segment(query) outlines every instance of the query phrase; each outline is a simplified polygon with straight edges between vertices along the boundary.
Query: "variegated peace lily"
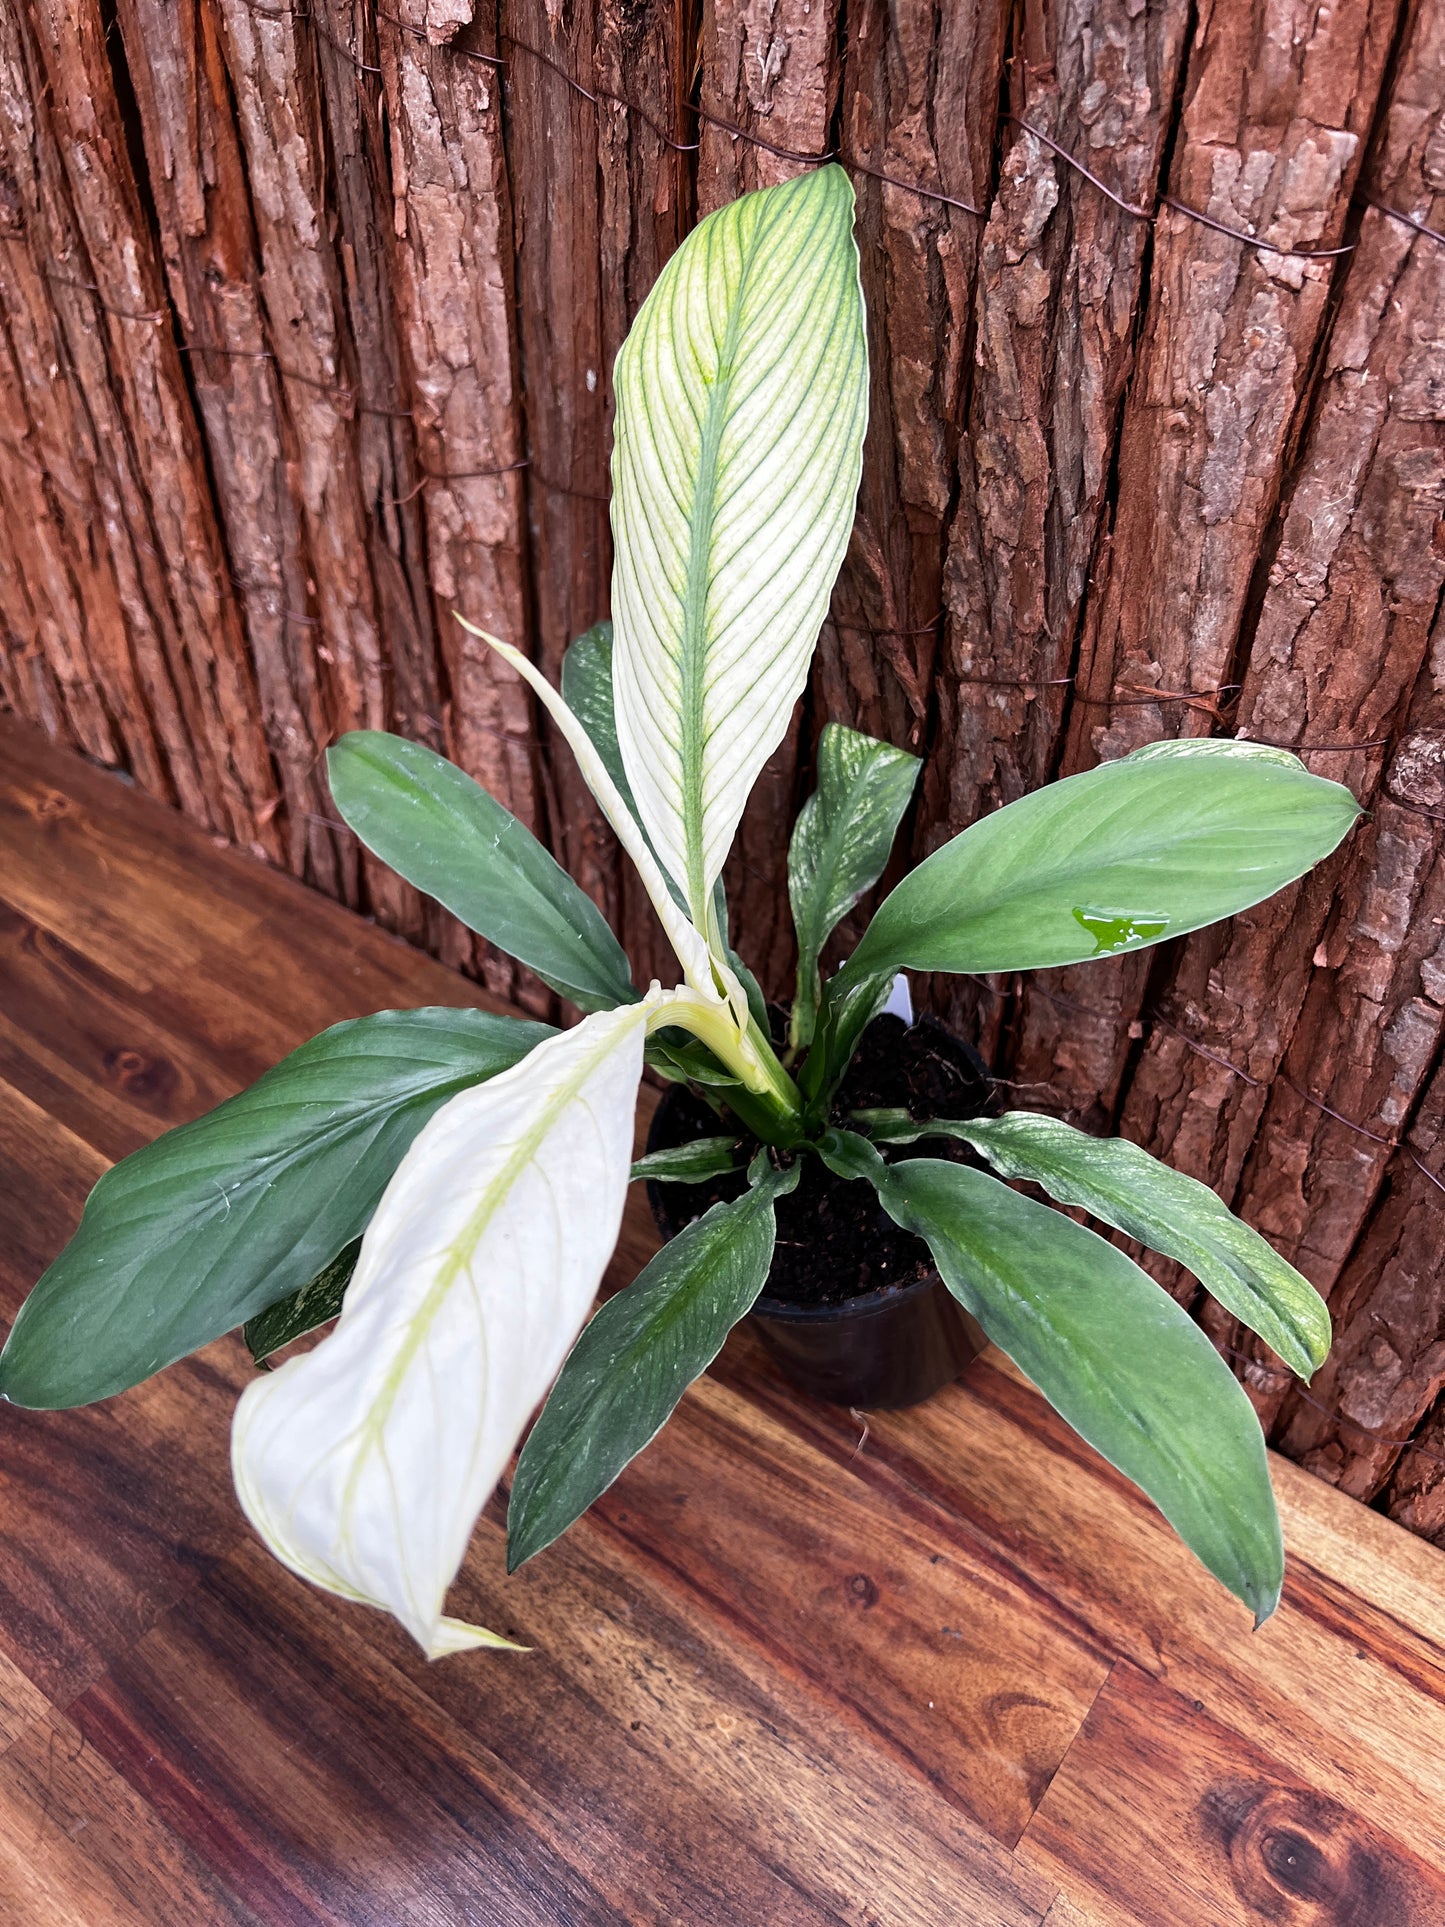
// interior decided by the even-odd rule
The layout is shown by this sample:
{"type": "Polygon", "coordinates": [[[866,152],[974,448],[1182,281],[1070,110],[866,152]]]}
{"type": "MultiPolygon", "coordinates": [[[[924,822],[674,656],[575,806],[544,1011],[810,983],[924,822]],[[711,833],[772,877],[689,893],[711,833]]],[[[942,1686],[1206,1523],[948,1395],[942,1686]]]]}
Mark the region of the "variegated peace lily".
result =
{"type": "Polygon", "coordinates": [[[532,687],[641,876],[681,967],[678,985],[637,990],[622,948],[591,901],[520,821],[430,749],[383,734],[348,735],[328,758],[335,806],[366,847],[586,1014],[569,1030],[463,1008],[386,1012],[323,1032],[231,1102],[120,1163],[96,1185],[74,1238],[27,1299],[0,1359],[0,1392],[25,1406],[66,1406],[109,1397],[241,1324],[262,1371],[239,1400],[232,1451],[241,1505],[279,1559],[317,1587],[391,1611],[430,1655],[507,1642],[443,1611],[476,1521],[539,1401],[547,1399],[517,1464],[508,1514],[512,1566],[555,1540],[647,1443],[762,1290],[773,1257],[776,1206],[814,1156],[929,1243],[943,1281],[1074,1426],[1154,1500],[1203,1562],[1262,1618],[1278,1601],[1283,1557],[1261,1433],[1244,1392],[1186,1313],[1115,1244],[1010,1186],[1017,1179],[1183,1265],[1304,1377],[1325,1357],[1330,1320],[1314,1289],[1205,1188],[1128,1145],[1020,1111],[962,1121],[839,1109],[836,1092],[854,1049],[900,971],[1021,971],[1132,951],[1229,916],[1278,891],[1335,848],[1358,815],[1352,796],[1282,752],[1221,740],[1163,743],[1022,797],[941,846],[889,893],[839,970],[823,967],[841,922],[882,876],[920,765],[908,752],[829,723],[788,857],[799,966],[790,1023],[775,1035],[756,983],[730,945],[721,871],[748,794],[799,696],[851,525],[868,407],[865,330],[847,177],[830,166],[716,212],[681,247],[645,302],[616,366],[613,617],[571,645],[558,692],[514,646],[485,637],[532,687]],[[632,1178],[703,1179],[727,1170],[739,1195],[706,1211],[589,1319],[632,1178]],[[719,1117],[711,1136],[633,1165],[634,1107],[645,1064],[704,1093],[719,1117]],[[996,1172],[897,1149],[950,1134],[965,1140],[996,1172]],[[335,1320],[333,1330],[271,1370],[270,1358],[335,1320]]]}

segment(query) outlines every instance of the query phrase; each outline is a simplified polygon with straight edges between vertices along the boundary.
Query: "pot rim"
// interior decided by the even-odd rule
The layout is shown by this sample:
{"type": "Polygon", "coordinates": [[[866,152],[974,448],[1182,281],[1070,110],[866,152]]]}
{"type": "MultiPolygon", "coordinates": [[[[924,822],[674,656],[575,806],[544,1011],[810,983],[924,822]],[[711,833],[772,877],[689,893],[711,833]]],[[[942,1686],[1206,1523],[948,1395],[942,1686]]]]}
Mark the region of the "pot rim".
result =
{"type": "Polygon", "coordinates": [[[850,1318],[878,1318],[898,1305],[907,1305],[928,1291],[949,1289],[937,1272],[929,1272],[928,1278],[916,1278],[911,1285],[879,1285],[878,1291],[861,1291],[840,1305],[794,1305],[793,1299],[774,1299],[765,1293],[754,1299],[748,1311],[749,1318],[776,1318],[779,1324],[826,1324],[850,1318]]]}
{"type": "MultiPolygon", "coordinates": [[[[941,1290],[964,1310],[934,1266],[925,1276],[903,1285],[887,1284],[832,1304],[799,1303],[762,1292],[745,1314],[792,1325],[819,1325],[880,1317],[896,1307],[906,1306],[934,1289],[941,1290]]],[[[924,1012],[905,1028],[911,1031],[931,1021],[972,1059],[979,1075],[988,1080],[990,1074],[974,1046],[936,1018],[924,1012]]],[[[648,1178],[645,1189],[654,1220],[660,1231],[671,1215],[663,1204],[660,1180],[648,1178]]],[[[672,1092],[686,1086],[670,1086],[661,1095],[648,1131],[646,1148],[651,1152],[658,1119],[672,1092]]]]}
{"type": "Polygon", "coordinates": [[[903,1285],[885,1285],[834,1304],[806,1304],[762,1294],[753,1302],[748,1315],[759,1315],[791,1323],[819,1323],[880,1315],[936,1288],[948,1289],[936,1268],[922,1278],[903,1285]]]}

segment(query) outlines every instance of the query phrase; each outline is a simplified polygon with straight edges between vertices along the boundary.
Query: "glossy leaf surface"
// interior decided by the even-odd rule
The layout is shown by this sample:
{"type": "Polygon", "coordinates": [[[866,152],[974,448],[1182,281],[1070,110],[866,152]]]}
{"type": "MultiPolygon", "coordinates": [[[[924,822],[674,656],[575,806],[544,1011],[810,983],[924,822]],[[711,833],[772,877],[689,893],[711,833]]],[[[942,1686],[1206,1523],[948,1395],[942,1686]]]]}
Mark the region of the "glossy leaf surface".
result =
{"type": "Polygon", "coordinates": [[[510,1571],[550,1544],[583,1513],[662,1427],[689,1385],[715,1358],[731,1328],[750,1309],[767,1279],[775,1242],[774,1199],[796,1186],[798,1167],[776,1172],[762,1159],[754,1186],[738,1200],[715,1205],[666,1244],[633,1283],[605,1303],[580,1335],[521,1454],[508,1509],[508,1565],[510,1571]]]}
{"type": "Polygon", "coordinates": [[[106,1172],[88,1199],[79,1229],[23,1305],[0,1361],[0,1392],[22,1406],[54,1407],[88,1403],[132,1386],[310,1282],[364,1227],[413,1138],[437,1109],[458,1092],[510,1068],[554,1033],[546,1026],[468,1009],[426,1008],[386,1013],[334,1026],[296,1050],[249,1089],[200,1119],[164,1135],[106,1172]]]}
{"type": "Polygon", "coordinates": [[[586,1011],[637,999],[625,953],[593,902],[523,824],[459,768],[422,745],[382,732],[350,732],[327,753],[328,776],[336,808],[367,848],[407,880],[586,1011]]]}
{"type": "Polygon", "coordinates": [[[824,944],[839,922],[881,875],[922,766],[918,758],[887,743],[830,722],[819,737],[816,788],[798,816],[789,846],[789,893],[798,944],[797,988],[790,1041],[795,1048],[805,1047],[812,1039],[820,988],[818,963],[824,944]]]}
{"type": "Polygon", "coordinates": [[[931,1135],[952,1135],[979,1150],[1004,1178],[1035,1181],[1061,1204],[1078,1207],[1149,1248],[1186,1266],[1226,1309],[1267,1343],[1306,1381],[1323,1362],[1331,1345],[1331,1315],[1316,1289],[1257,1232],[1234,1215],[1208,1186],[1168,1167],[1128,1140],[1096,1138],[1052,1117],[1012,1111],[997,1118],[885,1125],[868,1133],[878,1142],[899,1142],[931,1135]]]}
{"type": "Polygon", "coordinates": [[[275,1555],[300,1576],[337,1595],[386,1608],[431,1656],[494,1640],[483,1630],[443,1617],[443,1603],[479,1515],[525,1424],[582,1324],[616,1240],[627,1183],[646,1011],[633,1006],[597,1014],[541,1045],[526,1064],[451,1101],[431,1120],[396,1173],[373,1217],[335,1330],[312,1349],[251,1383],[236,1409],[232,1457],[238,1492],[246,1514],[275,1555]]]}
{"type": "Polygon", "coordinates": [[[585,731],[629,811],[636,817],[636,807],[623,765],[617,737],[612,688],[613,624],[604,618],[575,638],[564,652],[560,679],[561,697],[585,731]]]}
{"type": "Polygon", "coordinates": [[[1199,928],[1258,903],[1301,875],[1335,848],[1360,814],[1352,794],[1281,753],[1219,743],[1211,751],[1164,745],[1041,788],[986,817],[934,852],[888,895],[844,972],[845,979],[901,967],[975,973],[1056,966],[1135,949],[1199,928]]]}
{"type": "Polygon", "coordinates": [[[621,753],[642,823],[700,927],[752,783],[788,728],[851,529],[867,413],[867,356],[850,181],[832,165],[742,198],[708,216],[673,255],[644,303],[617,359],[613,519],[614,692],[621,753]]]}
{"type": "Polygon", "coordinates": [[[948,1287],[1080,1435],[1144,1491],[1211,1572],[1263,1620],[1277,1605],[1283,1574],[1283,1549],[1259,1423],[1241,1386],[1189,1315],[1118,1248],[1049,1207],[1016,1194],[996,1178],[965,1166],[920,1158],[888,1166],[865,1146],[885,1208],[899,1224],[925,1238],[948,1287]]]}
{"type": "Polygon", "coordinates": [[[268,1360],[288,1345],[337,1318],[360,1253],[360,1238],[348,1244],[338,1256],[305,1285],[245,1323],[242,1335],[256,1365],[266,1367],[268,1360]]]}
{"type": "Polygon", "coordinates": [[[735,1137],[720,1136],[695,1139],[686,1144],[654,1152],[634,1161],[631,1170],[632,1181],[700,1182],[736,1169],[739,1140],[735,1137]]]}

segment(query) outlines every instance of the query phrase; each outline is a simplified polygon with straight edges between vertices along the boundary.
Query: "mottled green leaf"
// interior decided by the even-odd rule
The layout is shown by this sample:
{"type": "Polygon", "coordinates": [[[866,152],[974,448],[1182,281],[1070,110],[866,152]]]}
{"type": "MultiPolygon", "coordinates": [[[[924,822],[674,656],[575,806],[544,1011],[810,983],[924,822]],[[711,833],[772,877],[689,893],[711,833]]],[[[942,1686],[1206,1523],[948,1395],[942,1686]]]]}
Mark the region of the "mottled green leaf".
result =
{"type": "Polygon", "coordinates": [[[1264,1340],[1306,1381],[1323,1362],[1332,1340],[1329,1309],[1313,1286],[1254,1230],[1235,1216],[1209,1187],[1166,1166],[1132,1142],[1090,1136],[1055,1118],[1014,1111],[992,1119],[912,1121],[903,1114],[864,1113],[857,1119],[875,1142],[903,1142],[926,1136],[950,1135],[974,1146],[1005,1178],[1035,1181],[1059,1203],[1079,1207],[1151,1249],[1186,1266],[1225,1308],[1264,1340]]]}
{"type": "Polygon", "coordinates": [[[1115,1246],[1047,1206],[1023,1197],[981,1170],[924,1158],[887,1166],[867,1140],[853,1136],[849,1150],[859,1173],[873,1177],[885,1207],[898,1224],[926,1239],[948,1288],[1077,1431],[1149,1496],[1208,1569],[1253,1610],[1258,1624],[1278,1603],[1283,1571],[1283,1550],[1262,1433],[1248,1397],[1201,1330],[1176,1302],[1115,1246]]]}
{"type": "Polygon", "coordinates": [[[805,1048],[812,1040],[820,990],[819,961],[824,944],[839,922],[881,875],[921,767],[920,759],[887,743],[830,722],[819,741],[816,791],[803,806],[794,828],[789,851],[789,891],[799,955],[790,1041],[794,1049],[805,1048]]]}
{"type": "Polygon", "coordinates": [[[694,1140],[686,1144],[654,1152],[634,1161],[631,1168],[631,1181],[700,1182],[736,1169],[739,1140],[735,1137],[708,1137],[694,1140]]]}
{"type": "Polygon", "coordinates": [[[717,1204],[665,1246],[632,1284],[605,1302],[578,1339],[520,1456],[508,1509],[508,1566],[511,1571],[550,1544],[586,1510],[665,1423],[690,1383],[712,1363],[732,1326],[750,1309],[766,1282],[775,1243],[774,1200],[797,1184],[797,1166],[778,1172],[761,1155],[754,1165],[754,1186],[737,1201],[717,1204]]]}
{"type": "Polygon", "coordinates": [[[304,1286],[245,1323],[242,1335],[257,1366],[268,1370],[267,1360],[291,1343],[337,1318],[360,1251],[360,1239],[348,1244],[339,1255],[304,1286]]]}

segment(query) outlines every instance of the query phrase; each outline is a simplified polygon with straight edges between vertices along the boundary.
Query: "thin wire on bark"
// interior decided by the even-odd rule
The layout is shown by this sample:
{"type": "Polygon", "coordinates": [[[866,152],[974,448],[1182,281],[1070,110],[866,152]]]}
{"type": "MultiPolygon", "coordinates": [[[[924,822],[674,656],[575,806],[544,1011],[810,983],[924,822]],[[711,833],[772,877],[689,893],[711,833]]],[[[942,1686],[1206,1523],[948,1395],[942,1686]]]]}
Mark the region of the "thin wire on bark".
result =
{"type": "MultiPolygon", "coordinates": [[[[1308,249],[1285,247],[1238,230],[1167,194],[1161,194],[1153,208],[1139,206],[1125,199],[1052,137],[1021,116],[1012,113],[1006,117],[1046,147],[1126,214],[1142,222],[1155,222],[1162,207],[1170,208],[1205,226],[1262,251],[1303,259],[1329,259],[1352,253],[1358,244],[1353,242],[1329,249],[1308,249]]],[[[1355,201],[1378,210],[1438,243],[1445,244],[1445,236],[1416,218],[1362,190],[1356,190],[1355,201]]]]}

